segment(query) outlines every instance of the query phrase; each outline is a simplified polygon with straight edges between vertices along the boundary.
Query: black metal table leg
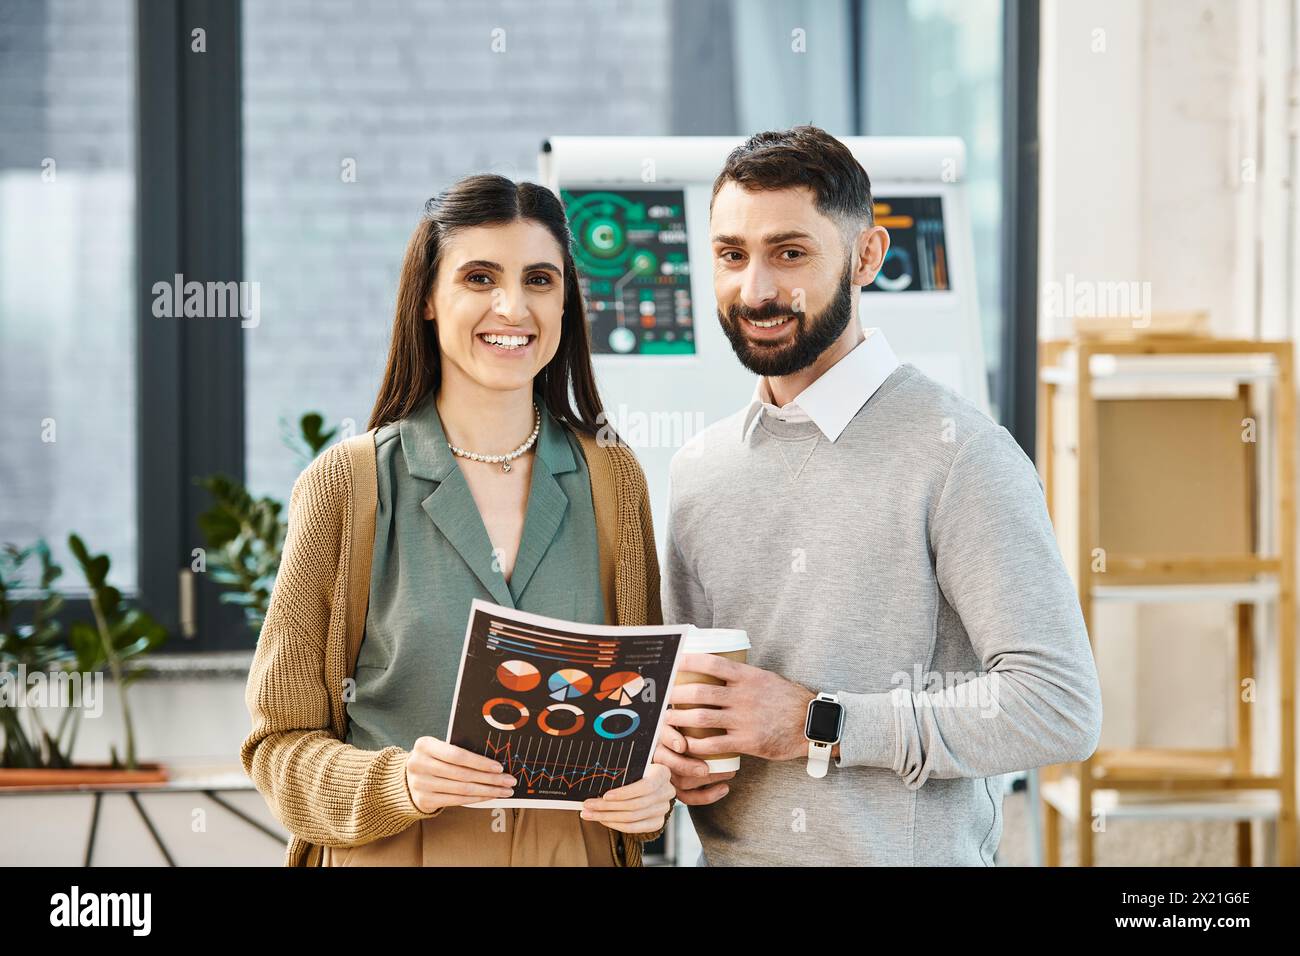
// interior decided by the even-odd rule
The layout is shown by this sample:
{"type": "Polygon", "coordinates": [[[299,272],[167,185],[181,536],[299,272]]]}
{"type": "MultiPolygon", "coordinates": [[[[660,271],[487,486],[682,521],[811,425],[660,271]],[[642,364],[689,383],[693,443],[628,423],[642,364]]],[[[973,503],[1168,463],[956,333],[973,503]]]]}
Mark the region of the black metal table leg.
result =
{"type": "Polygon", "coordinates": [[[286,837],[282,834],[276,832],[232,805],[221,799],[214,791],[204,790],[203,793],[213,801],[256,829],[266,834],[278,843],[282,844],[286,842],[286,837]]]}
{"type": "Polygon", "coordinates": [[[152,821],[142,806],[136,791],[129,791],[128,795],[149,831],[155,843],[165,859],[168,866],[175,867],[176,863],[168,851],[152,821]]]}
{"type": "Polygon", "coordinates": [[[96,839],[98,823],[102,798],[102,792],[95,792],[94,797],[91,825],[85,852],[83,866],[90,868],[96,839]]]}

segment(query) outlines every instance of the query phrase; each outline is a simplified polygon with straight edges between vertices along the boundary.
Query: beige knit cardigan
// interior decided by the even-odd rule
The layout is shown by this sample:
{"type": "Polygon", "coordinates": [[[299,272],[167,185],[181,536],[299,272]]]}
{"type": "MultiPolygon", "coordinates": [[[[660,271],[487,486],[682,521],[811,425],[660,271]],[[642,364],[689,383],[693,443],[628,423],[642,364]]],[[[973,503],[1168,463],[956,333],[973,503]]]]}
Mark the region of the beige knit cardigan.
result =
{"type": "MultiPolygon", "coordinates": [[[[442,811],[422,812],[414,805],[405,777],[406,750],[396,745],[369,752],[346,743],[345,679],[352,675],[363,634],[368,600],[377,492],[374,429],[325,449],[296,479],[290,497],[287,534],[280,566],[250,672],[245,696],[253,727],[241,747],[242,765],[278,820],[290,831],[285,866],[320,866],[323,846],[356,846],[387,837],[442,811]]],[[[621,625],[662,624],[658,564],[647,485],[639,463],[627,446],[600,442],[576,430],[591,477],[606,619],[621,625]]],[[[641,845],[664,831],[646,835],[609,830],[615,859],[629,866],[641,866],[641,845]]]]}

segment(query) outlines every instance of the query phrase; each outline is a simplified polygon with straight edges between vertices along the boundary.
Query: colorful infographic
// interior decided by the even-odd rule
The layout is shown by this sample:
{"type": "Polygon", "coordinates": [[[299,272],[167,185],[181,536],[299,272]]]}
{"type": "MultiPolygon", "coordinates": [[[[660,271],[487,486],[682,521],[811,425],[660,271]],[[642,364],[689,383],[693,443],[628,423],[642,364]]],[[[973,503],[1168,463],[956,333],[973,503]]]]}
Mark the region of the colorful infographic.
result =
{"type": "Polygon", "coordinates": [[[518,781],[513,798],[478,802],[474,807],[553,807],[581,809],[582,801],[642,779],[658,741],[668,692],[674,678],[686,625],[637,627],[594,626],[550,618],[476,600],[472,603],[447,740],[459,746],[495,759],[518,781]]]}
{"type": "Polygon", "coordinates": [[[946,292],[952,289],[947,251],[942,200],[939,196],[909,196],[888,198],[877,197],[874,204],[875,223],[889,230],[890,245],[880,270],[872,284],[865,287],[866,292],[946,292]]]}
{"type": "Polygon", "coordinates": [[[571,226],[574,255],[590,327],[593,354],[689,355],[696,353],[691,294],[684,190],[667,188],[629,189],[602,185],[594,188],[566,188],[560,191],[571,226]]]}

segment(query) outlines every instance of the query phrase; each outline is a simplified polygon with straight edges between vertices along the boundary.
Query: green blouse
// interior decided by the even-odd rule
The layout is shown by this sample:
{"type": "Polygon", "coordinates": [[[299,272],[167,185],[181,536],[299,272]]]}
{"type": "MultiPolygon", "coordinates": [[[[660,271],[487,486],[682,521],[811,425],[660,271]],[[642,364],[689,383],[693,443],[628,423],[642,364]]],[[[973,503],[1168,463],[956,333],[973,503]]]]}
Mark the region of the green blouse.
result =
{"type": "Polygon", "coordinates": [[[550,416],[543,402],[523,532],[509,583],[494,565],[493,548],[467,482],[447,443],[432,392],[407,418],[379,429],[376,435],[378,499],[368,612],[355,675],[355,700],[348,704],[348,743],[372,751],[394,744],[409,750],[420,735],[445,739],[472,598],[481,598],[506,607],[591,624],[605,624],[595,520],[588,467],[576,438],[550,416]]]}

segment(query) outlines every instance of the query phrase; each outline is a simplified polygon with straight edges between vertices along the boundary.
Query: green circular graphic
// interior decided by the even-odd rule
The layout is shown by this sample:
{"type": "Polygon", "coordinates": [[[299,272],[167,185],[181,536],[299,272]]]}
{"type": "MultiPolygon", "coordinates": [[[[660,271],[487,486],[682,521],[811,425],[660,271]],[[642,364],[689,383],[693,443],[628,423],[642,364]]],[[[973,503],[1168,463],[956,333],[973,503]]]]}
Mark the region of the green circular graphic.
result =
{"type": "Polygon", "coordinates": [[[648,250],[639,250],[632,257],[631,267],[633,271],[640,275],[654,275],[658,265],[658,261],[654,254],[648,250]]]}
{"type": "Polygon", "coordinates": [[[578,266],[591,277],[618,277],[627,272],[632,251],[626,240],[625,222],[630,218],[639,219],[639,213],[628,215],[639,208],[620,194],[609,192],[594,192],[576,197],[567,193],[563,194],[575,242],[573,253],[578,266]]]}
{"type": "Polygon", "coordinates": [[[616,221],[606,219],[594,220],[586,229],[586,241],[591,251],[596,255],[604,257],[611,257],[617,255],[623,250],[624,238],[624,232],[616,221]]]}

